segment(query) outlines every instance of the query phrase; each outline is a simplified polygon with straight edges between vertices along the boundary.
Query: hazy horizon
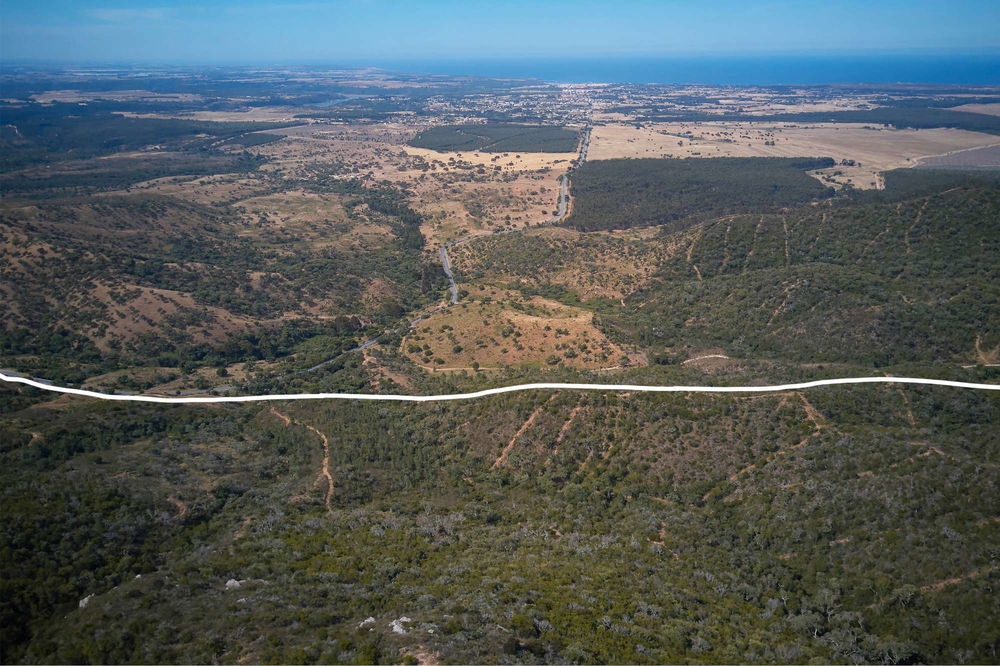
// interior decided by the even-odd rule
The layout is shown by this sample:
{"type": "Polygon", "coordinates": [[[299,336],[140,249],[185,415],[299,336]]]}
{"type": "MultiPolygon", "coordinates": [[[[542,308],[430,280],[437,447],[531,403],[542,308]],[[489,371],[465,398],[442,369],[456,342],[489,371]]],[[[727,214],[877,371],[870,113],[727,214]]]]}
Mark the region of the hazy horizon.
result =
{"type": "Polygon", "coordinates": [[[364,60],[301,62],[217,63],[16,61],[6,63],[8,69],[17,68],[60,71],[74,70],[101,72],[110,70],[137,71],[141,76],[157,71],[285,69],[296,71],[374,70],[412,75],[537,80],[555,83],[663,84],[684,85],[876,85],[880,84],[973,85],[985,86],[1000,85],[1000,54],[789,54],[710,56],[525,57],[521,58],[364,60]]]}
{"type": "Polygon", "coordinates": [[[978,0],[958,2],[892,0],[875,4],[854,0],[831,3],[772,0],[750,4],[726,0],[714,2],[572,2],[557,0],[540,5],[517,0],[503,3],[401,2],[394,0],[369,0],[362,2],[286,2],[222,0],[207,6],[185,0],[132,2],[126,5],[60,0],[48,3],[6,2],[2,9],[0,55],[4,62],[156,62],[220,64],[416,61],[509,58],[662,58],[904,55],[1000,55],[1000,4],[978,0]]]}

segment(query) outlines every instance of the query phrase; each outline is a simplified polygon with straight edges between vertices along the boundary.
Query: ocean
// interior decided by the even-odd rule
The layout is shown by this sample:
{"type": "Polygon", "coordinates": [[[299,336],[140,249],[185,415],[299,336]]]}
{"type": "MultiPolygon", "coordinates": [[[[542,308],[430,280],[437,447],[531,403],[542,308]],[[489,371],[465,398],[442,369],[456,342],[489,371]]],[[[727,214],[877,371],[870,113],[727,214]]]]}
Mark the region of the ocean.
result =
{"type": "Polygon", "coordinates": [[[843,83],[906,83],[988,85],[1000,85],[1000,54],[994,55],[808,55],[697,57],[524,58],[466,60],[419,60],[370,63],[396,71],[506,78],[537,78],[552,82],[581,83],[587,82],[737,85],[797,85],[843,83]]]}

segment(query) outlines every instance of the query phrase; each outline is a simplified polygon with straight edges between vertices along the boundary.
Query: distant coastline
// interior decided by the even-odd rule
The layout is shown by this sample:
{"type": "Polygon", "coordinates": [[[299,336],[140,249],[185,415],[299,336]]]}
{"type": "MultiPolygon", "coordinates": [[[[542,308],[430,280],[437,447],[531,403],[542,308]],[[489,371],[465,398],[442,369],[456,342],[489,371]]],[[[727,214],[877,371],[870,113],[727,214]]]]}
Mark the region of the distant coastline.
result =
{"type": "Polygon", "coordinates": [[[700,83],[716,85],[800,85],[840,83],[913,83],[969,85],[1000,85],[1000,54],[956,55],[800,55],[701,57],[529,58],[462,60],[415,60],[372,63],[392,70],[437,74],[511,78],[535,78],[553,82],[574,83],[596,82],[609,83],[700,83]]]}

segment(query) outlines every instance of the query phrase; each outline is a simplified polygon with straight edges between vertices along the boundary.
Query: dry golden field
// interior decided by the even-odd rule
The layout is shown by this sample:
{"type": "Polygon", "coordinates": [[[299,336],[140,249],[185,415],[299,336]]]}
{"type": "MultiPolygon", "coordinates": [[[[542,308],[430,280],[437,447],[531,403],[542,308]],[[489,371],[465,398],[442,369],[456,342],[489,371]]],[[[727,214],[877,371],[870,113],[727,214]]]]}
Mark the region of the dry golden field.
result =
{"type": "Polygon", "coordinates": [[[830,157],[838,161],[852,160],[859,166],[818,171],[817,177],[831,176],[835,182],[851,184],[862,189],[880,186],[879,171],[915,166],[921,158],[976,147],[998,144],[1000,139],[993,135],[954,129],[887,129],[855,124],[808,124],[763,122],[701,122],[645,124],[641,130],[632,125],[616,124],[594,127],[589,159],[685,157],[830,157]]]}
{"type": "Polygon", "coordinates": [[[990,115],[1000,115],[1000,103],[986,103],[984,104],[968,104],[950,108],[949,110],[958,111],[962,111],[990,115]]]}
{"type": "Polygon", "coordinates": [[[559,179],[576,155],[571,153],[511,153],[440,152],[407,146],[406,141],[422,128],[392,123],[352,126],[315,124],[269,131],[285,136],[285,140],[250,149],[270,158],[273,162],[265,167],[285,177],[309,178],[328,169],[346,170],[344,177],[360,178],[372,182],[384,181],[407,188],[412,192],[411,205],[429,219],[422,230],[429,244],[436,244],[482,230],[523,227],[552,219],[558,199],[559,179]]]}
{"type": "Polygon", "coordinates": [[[643,358],[610,341],[593,324],[593,313],[539,297],[526,298],[498,288],[471,288],[467,299],[455,306],[432,316],[404,337],[400,348],[404,354],[427,371],[494,369],[506,366],[548,366],[561,365],[591,369],[613,368],[624,364],[644,364],[643,358]]]}
{"type": "MultiPolygon", "coordinates": [[[[276,192],[271,178],[310,180],[327,175],[336,179],[359,179],[370,185],[384,183],[404,187],[411,192],[410,205],[428,218],[422,230],[430,246],[479,231],[526,227],[551,220],[558,202],[559,180],[575,157],[575,153],[508,153],[442,152],[410,147],[405,143],[422,128],[393,122],[365,125],[341,125],[314,123],[266,131],[283,136],[283,140],[246,149],[270,160],[255,175],[221,174],[202,177],[166,177],[134,184],[128,190],[168,195],[207,204],[227,203],[245,211],[250,221],[264,221],[287,229],[340,220],[344,211],[338,202],[325,205],[322,198],[299,189],[276,192]]],[[[243,151],[243,147],[232,147],[231,152],[243,151]]]]}

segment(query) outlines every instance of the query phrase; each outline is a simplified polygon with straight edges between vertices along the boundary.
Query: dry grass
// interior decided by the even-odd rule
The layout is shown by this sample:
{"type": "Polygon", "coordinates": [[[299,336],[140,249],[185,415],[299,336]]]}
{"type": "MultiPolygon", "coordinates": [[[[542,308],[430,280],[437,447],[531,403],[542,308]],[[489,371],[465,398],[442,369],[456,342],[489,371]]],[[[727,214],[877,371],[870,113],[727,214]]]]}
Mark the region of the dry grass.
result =
{"type": "Polygon", "coordinates": [[[241,200],[234,204],[234,209],[241,213],[249,225],[241,234],[261,243],[275,242],[305,244],[314,249],[333,247],[344,250],[370,251],[391,241],[394,237],[391,228],[386,224],[369,219],[363,206],[356,208],[354,216],[349,215],[345,203],[350,197],[332,194],[321,194],[300,190],[289,190],[241,200]]]}
{"type": "Polygon", "coordinates": [[[859,189],[880,187],[879,171],[915,166],[920,158],[998,143],[997,136],[955,129],[884,129],[858,124],[836,123],[812,124],[762,122],[700,122],[647,124],[640,130],[631,125],[609,125],[594,128],[589,159],[687,157],[831,157],[838,161],[853,160],[860,166],[840,167],[816,172],[817,177],[829,176],[839,183],[850,183],[859,189]],[[832,175],[839,170],[841,175],[832,175]]]}
{"type": "Polygon", "coordinates": [[[452,159],[474,165],[480,165],[488,167],[501,166],[504,172],[533,171],[548,168],[565,168],[567,162],[576,158],[576,153],[497,153],[466,151],[441,151],[405,146],[406,153],[430,161],[438,160],[446,163],[452,159]]]}
{"type": "Polygon", "coordinates": [[[986,104],[968,104],[949,108],[949,110],[956,111],[962,111],[990,115],[1000,115],[1000,103],[988,103],[986,104]]]}
{"type": "Polygon", "coordinates": [[[560,364],[579,368],[598,369],[617,365],[625,357],[630,357],[633,364],[641,361],[622,347],[611,342],[593,325],[593,313],[536,297],[526,301],[499,289],[473,289],[468,300],[433,316],[404,338],[401,347],[402,352],[419,365],[430,371],[472,368],[474,363],[485,369],[513,365],[545,367],[560,364]]]}
{"type": "Polygon", "coordinates": [[[203,325],[189,328],[186,333],[194,345],[218,341],[235,332],[245,330],[256,324],[251,319],[234,314],[221,308],[198,304],[190,294],[169,290],[126,284],[111,286],[99,282],[93,289],[77,293],[68,303],[75,307],[92,307],[99,303],[99,310],[106,312],[111,322],[101,333],[100,329],[86,332],[100,348],[106,348],[110,341],[127,341],[143,334],[161,330],[167,317],[178,313],[198,311],[208,316],[203,325]],[[123,293],[129,294],[123,299],[114,295],[123,293]]]}
{"type": "Polygon", "coordinates": [[[308,178],[325,169],[335,170],[343,178],[359,178],[369,183],[384,182],[405,187],[413,193],[411,205],[428,218],[422,230],[429,244],[434,245],[482,230],[522,227],[550,220],[557,205],[559,179],[569,166],[574,153],[510,153],[440,152],[410,147],[405,143],[422,128],[398,123],[382,123],[355,126],[316,123],[267,131],[288,137],[283,141],[250,149],[272,160],[265,168],[286,177],[308,178]]]}
{"type": "Polygon", "coordinates": [[[921,159],[921,164],[929,166],[981,167],[995,167],[1000,166],[1000,141],[995,145],[954,151],[941,155],[921,159]]]}

